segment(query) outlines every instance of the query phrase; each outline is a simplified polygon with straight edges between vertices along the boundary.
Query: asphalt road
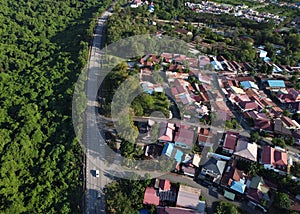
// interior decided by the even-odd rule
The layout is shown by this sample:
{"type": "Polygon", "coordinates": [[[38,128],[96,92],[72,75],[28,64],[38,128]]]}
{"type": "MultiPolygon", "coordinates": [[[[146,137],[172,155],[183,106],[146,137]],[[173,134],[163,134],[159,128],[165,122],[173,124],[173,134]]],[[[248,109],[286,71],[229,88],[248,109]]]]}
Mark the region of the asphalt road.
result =
{"type": "Polygon", "coordinates": [[[97,81],[101,66],[100,59],[101,61],[101,54],[100,49],[102,46],[102,36],[104,24],[108,17],[112,13],[105,11],[98,19],[98,23],[96,27],[88,65],[88,78],[86,84],[86,89],[88,101],[88,105],[86,111],[86,140],[85,144],[86,148],[86,197],[85,206],[87,214],[101,213],[105,213],[105,201],[104,196],[102,192],[103,187],[109,182],[110,182],[110,178],[106,176],[103,172],[101,167],[102,163],[99,158],[105,151],[101,146],[101,141],[102,139],[98,128],[96,124],[96,109],[97,105],[96,97],[98,89],[98,85],[97,81]],[[95,170],[97,169],[101,171],[99,177],[95,177],[95,170]]]}

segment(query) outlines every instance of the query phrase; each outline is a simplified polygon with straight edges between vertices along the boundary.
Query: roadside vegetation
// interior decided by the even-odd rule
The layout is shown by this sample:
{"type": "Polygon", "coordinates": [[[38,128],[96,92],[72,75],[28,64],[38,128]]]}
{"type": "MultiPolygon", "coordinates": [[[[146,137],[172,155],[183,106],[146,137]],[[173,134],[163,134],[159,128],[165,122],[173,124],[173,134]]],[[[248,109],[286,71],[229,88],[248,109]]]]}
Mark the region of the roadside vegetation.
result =
{"type": "Polygon", "coordinates": [[[238,207],[231,203],[224,201],[219,201],[216,206],[216,209],[214,213],[219,214],[229,214],[227,213],[234,214],[240,214],[241,212],[238,207]]]}
{"type": "MultiPolygon", "coordinates": [[[[105,191],[106,201],[106,205],[107,213],[118,214],[139,213],[139,210],[144,207],[143,202],[143,196],[147,186],[149,186],[151,181],[150,179],[138,180],[134,179],[121,179],[110,184],[108,186],[105,191]]],[[[151,213],[155,213],[155,206],[153,206],[151,213]]],[[[132,175],[135,177],[136,175],[132,175]]]]}
{"type": "MultiPolygon", "coordinates": [[[[2,0],[0,11],[0,100],[1,104],[0,117],[0,213],[83,213],[82,207],[83,193],[82,151],[78,140],[75,135],[71,120],[73,88],[79,74],[86,64],[89,52],[88,47],[91,40],[96,20],[101,11],[109,5],[110,0],[100,1],[95,0],[77,1],[51,1],[47,0],[27,1],[23,0],[17,1],[2,0]]],[[[85,109],[77,109],[79,114],[85,109]]]]}

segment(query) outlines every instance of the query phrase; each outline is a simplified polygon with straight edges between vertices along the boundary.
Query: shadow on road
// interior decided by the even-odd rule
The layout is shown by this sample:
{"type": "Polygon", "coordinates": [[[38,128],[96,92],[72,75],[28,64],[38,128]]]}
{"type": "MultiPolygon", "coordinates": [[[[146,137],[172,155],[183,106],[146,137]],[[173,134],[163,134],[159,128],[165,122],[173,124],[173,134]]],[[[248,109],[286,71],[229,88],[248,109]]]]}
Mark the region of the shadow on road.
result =
{"type": "Polygon", "coordinates": [[[96,177],[96,170],[92,169],[94,170],[90,170],[91,175],[95,177],[96,177]]]}
{"type": "Polygon", "coordinates": [[[209,195],[214,196],[212,197],[218,198],[218,194],[217,190],[214,189],[210,187],[209,190],[209,195]]]}

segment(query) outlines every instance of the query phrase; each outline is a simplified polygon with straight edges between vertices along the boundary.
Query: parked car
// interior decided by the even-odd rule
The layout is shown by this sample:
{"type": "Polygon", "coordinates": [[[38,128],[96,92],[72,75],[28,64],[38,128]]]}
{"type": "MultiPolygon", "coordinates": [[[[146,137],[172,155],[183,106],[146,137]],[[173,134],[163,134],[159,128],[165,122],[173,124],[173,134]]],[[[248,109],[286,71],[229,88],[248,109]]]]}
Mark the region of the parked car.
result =
{"type": "Polygon", "coordinates": [[[99,174],[99,170],[95,170],[95,177],[99,177],[100,173],[99,174]]]}

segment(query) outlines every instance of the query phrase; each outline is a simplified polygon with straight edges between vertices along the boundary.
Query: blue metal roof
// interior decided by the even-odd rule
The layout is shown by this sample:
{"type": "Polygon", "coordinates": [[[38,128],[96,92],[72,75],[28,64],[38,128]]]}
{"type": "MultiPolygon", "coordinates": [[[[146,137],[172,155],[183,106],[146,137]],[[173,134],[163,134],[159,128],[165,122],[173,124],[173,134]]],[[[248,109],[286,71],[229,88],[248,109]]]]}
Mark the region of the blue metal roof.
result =
{"type": "Polygon", "coordinates": [[[264,62],[270,62],[271,60],[271,58],[267,57],[265,57],[263,58],[264,62]]]}
{"type": "Polygon", "coordinates": [[[243,194],[245,190],[246,186],[246,185],[240,182],[233,181],[231,187],[230,188],[238,192],[243,194]]]}
{"type": "Polygon", "coordinates": [[[174,149],[174,145],[171,143],[166,143],[164,146],[162,153],[163,154],[165,154],[169,157],[171,157],[173,149],[174,149]]]}
{"type": "Polygon", "coordinates": [[[181,150],[177,150],[175,157],[175,159],[177,162],[181,162],[182,160],[183,152],[181,150]]]}
{"type": "Polygon", "coordinates": [[[271,87],[278,88],[285,88],[285,84],[283,80],[269,80],[267,81],[269,86],[271,87]]]}
{"type": "Polygon", "coordinates": [[[142,211],[141,209],[139,213],[142,214],[149,214],[149,210],[145,209],[142,209],[142,211]]]}
{"type": "Polygon", "coordinates": [[[242,84],[241,85],[243,89],[252,88],[258,89],[258,87],[254,82],[250,81],[244,81],[240,83],[242,84]]]}

